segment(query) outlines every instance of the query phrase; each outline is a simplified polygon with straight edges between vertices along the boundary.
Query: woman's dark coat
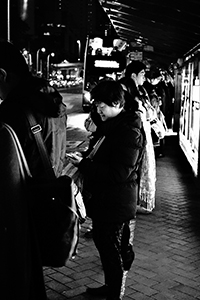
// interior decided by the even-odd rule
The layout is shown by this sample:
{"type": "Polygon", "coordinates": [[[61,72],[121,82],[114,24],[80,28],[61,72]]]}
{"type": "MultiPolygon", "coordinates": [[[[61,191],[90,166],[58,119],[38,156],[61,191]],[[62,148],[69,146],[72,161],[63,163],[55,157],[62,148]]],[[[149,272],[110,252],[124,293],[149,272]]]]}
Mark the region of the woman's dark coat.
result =
{"type": "Polygon", "coordinates": [[[92,197],[86,205],[89,216],[94,220],[105,222],[123,222],[135,218],[138,190],[138,173],[139,161],[141,156],[144,143],[144,137],[140,117],[133,113],[122,111],[119,115],[102,123],[101,132],[105,138],[92,160],[88,159],[83,159],[79,165],[79,169],[85,177],[87,188],[91,193],[92,197]]]}
{"type": "MultiPolygon", "coordinates": [[[[45,199],[38,197],[25,188],[23,179],[20,172],[20,168],[19,157],[16,151],[16,147],[4,127],[0,127],[1,157],[0,182],[0,193],[1,197],[0,206],[0,227],[1,247],[0,254],[1,260],[1,267],[0,278],[2,285],[1,291],[3,299],[13,300],[15,299],[26,300],[47,299],[44,284],[42,264],[38,244],[33,208],[36,213],[40,212],[39,202],[45,199]]],[[[36,178],[41,178],[45,173],[38,151],[37,146],[32,134],[24,112],[24,108],[29,108],[35,116],[42,129],[42,133],[48,151],[53,163],[55,163],[57,175],[60,171],[61,162],[60,157],[62,145],[65,152],[66,134],[66,110],[61,97],[58,92],[49,86],[43,79],[30,77],[19,86],[12,91],[4,101],[0,104],[0,121],[9,124],[15,131],[20,141],[32,174],[36,178]],[[56,142],[58,147],[54,149],[56,142]]]]}

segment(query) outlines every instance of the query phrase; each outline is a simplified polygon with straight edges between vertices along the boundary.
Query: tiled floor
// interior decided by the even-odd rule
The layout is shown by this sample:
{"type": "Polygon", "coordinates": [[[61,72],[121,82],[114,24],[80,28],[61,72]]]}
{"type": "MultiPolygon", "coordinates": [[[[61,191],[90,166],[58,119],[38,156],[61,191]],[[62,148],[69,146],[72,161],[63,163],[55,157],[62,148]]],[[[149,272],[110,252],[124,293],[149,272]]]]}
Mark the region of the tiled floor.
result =
{"type": "MultiPolygon", "coordinates": [[[[168,300],[172,299],[177,300],[187,300],[200,299],[200,190],[194,180],[192,172],[182,152],[178,146],[178,140],[177,136],[166,136],[165,156],[161,158],[157,159],[157,176],[156,209],[151,215],[137,215],[137,224],[135,234],[135,243],[134,248],[136,257],[131,270],[128,275],[124,300],[132,299],[139,300],[168,300]]],[[[86,286],[97,286],[103,282],[103,277],[101,265],[98,254],[94,246],[92,239],[87,239],[83,236],[90,224],[90,220],[83,224],[81,231],[78,254],[74,260],[68,262],[67,266],[59,269],[48,268],[44,268],[44,273],[48,298],[50,300],[62,300],[72,298],[75,300],[87,299],[91,299],[85,292],[86,286]]]]}

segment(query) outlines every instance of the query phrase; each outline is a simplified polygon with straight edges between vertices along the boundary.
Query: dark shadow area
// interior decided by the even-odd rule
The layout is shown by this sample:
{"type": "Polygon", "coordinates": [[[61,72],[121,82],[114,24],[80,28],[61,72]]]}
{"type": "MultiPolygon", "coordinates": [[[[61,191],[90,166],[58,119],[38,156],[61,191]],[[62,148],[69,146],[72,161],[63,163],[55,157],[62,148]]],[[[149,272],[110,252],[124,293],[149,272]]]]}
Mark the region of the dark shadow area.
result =
{"type": "MultiPolygon", "coordinates": [[[[178,136],[167,136],[165,144],[165,157],[160,159],[168,163],[174,167],[176,171],[176,177],[178,177],[181,185],[180,194],[177,193],[177,203],[179,203],[181,222],[181,226],[188,229],[193,231],[200,242],[200,179],[195,177],[192,168],[189,163],[179,144],[178,136]],[[184,198],[182,192],[184,192],[184,198]]],[[[170,188],[170,183],[173,179],[169,179],[169,190],[170,188]]],[[[157,163],[159,168],[160,163],[158,158],[157,163]]]]}

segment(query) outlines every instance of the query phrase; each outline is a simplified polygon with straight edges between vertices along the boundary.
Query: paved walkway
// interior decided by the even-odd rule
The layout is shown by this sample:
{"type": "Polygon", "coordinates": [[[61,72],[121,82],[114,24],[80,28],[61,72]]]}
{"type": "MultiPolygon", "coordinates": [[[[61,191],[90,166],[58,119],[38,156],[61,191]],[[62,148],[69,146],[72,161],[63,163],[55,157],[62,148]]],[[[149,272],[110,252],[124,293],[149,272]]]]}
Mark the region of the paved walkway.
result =
{"type": "MultiPolygon", "coordinates": [[[[157,178],[156,209],[151,215],[137,215],[137,224],[136,228],[134,249],[136,254],[136,258],[128,275],[124,300],[151,300],[189,300],[200,299],[200,191],[194,181],[192,172],[181,150],[179,149],[177,136],[166,137],[165,157],[157,159],[157,178]]],[[[44,268],[44,273],[48,298],[50,300],[62,300],[66,299],[83,300],[91,299],[85,292],[87,286],[93,287],[98,286],[103,282],[103,278],[101,265],[98,254],[94,246],[92,239],[85,239],[84,234],[90,224],[90,219],[82,227],[80,235],[79,249],[78,254],[74,260],[69,261],[66,267],[56,269],[50,268],[44,268]]]]}

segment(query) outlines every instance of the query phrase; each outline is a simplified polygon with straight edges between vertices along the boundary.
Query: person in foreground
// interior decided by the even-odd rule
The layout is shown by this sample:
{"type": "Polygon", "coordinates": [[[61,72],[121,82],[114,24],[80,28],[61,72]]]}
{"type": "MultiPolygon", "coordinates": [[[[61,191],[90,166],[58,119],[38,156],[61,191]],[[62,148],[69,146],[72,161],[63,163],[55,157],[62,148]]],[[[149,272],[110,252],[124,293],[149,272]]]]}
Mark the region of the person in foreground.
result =
{"type": "Polygon", "coordinates": [[[124,109],[125,102],[123,89],[120,83],[116,81],[102,81],[92,91],[92,95],[94,103],[97,107],[97,111],[103,121],[99,128],[101,132],[101,143],[92,159],[88,158],[79,159],[72,161],[77,165],[84,178],[87,182],[87,189],[92,195],[86,204],[87,214],[92,219],[93,231],[93,239],[100,256],[104,272],[105,281],[105,285],[97,288],[88,288],[87,293],[96,296],[100,295],[105,296],[107,300],[113,300],[122,299],[125,289],[125,282],[128,271],[131,267],[134,258],[133,243],[133,238],[135,223],[138,192],[138,170],[145,142],[141,120],[137,114],[126,112],[124,109]]]}
{"type": "MultiPolygon", "coordinates": [[[[3,100],[0,106],[0,121],[8,124],[13,128],[18,137],[27,160],[33,178],[40,180],[45,177],[46,172],[39,154],[38,150],[25,114],[26,109],[30,110],[42,128],[42,134],[57,177],[62,172],[62,160],[65,154],[66,132],[66,124],[67,118],[65,105],[63,104],[61,95],[55,90],[48,85],[48,82],[41,78],[33,77],[29,70],[24,58],[18,49],[11,43],[4,41],[0,41],[0,98],[3,100]]],[[[46,299],[46,295],[41,258],[39,249],[33,210],[38,213],[39,210],[38,205],[41,198],[33,197],[31,192],[27,193],[25,199],[21,196],[19,186],[17,195],[12,194],[12,182],[7,182],[5,188],[0,181],[0,191],[3,188],[7,191],[7,195],[1,195],[0,208],[1,218],[0,231],[3,242],[1,246],[3,265],[0,274],[0,279],[2,284],[1,291],[3,295],[7,295],[6,299],[13,300],[18,298],[22,300],[27,300],[46,299]],[[24,224],[20,228],[19,224],[24,224]]],[[[17,177],[13,175],[13,186],[17,177]]],[[[4,163],[2,157],[1,164],[1,169],[4,163]]]]}

